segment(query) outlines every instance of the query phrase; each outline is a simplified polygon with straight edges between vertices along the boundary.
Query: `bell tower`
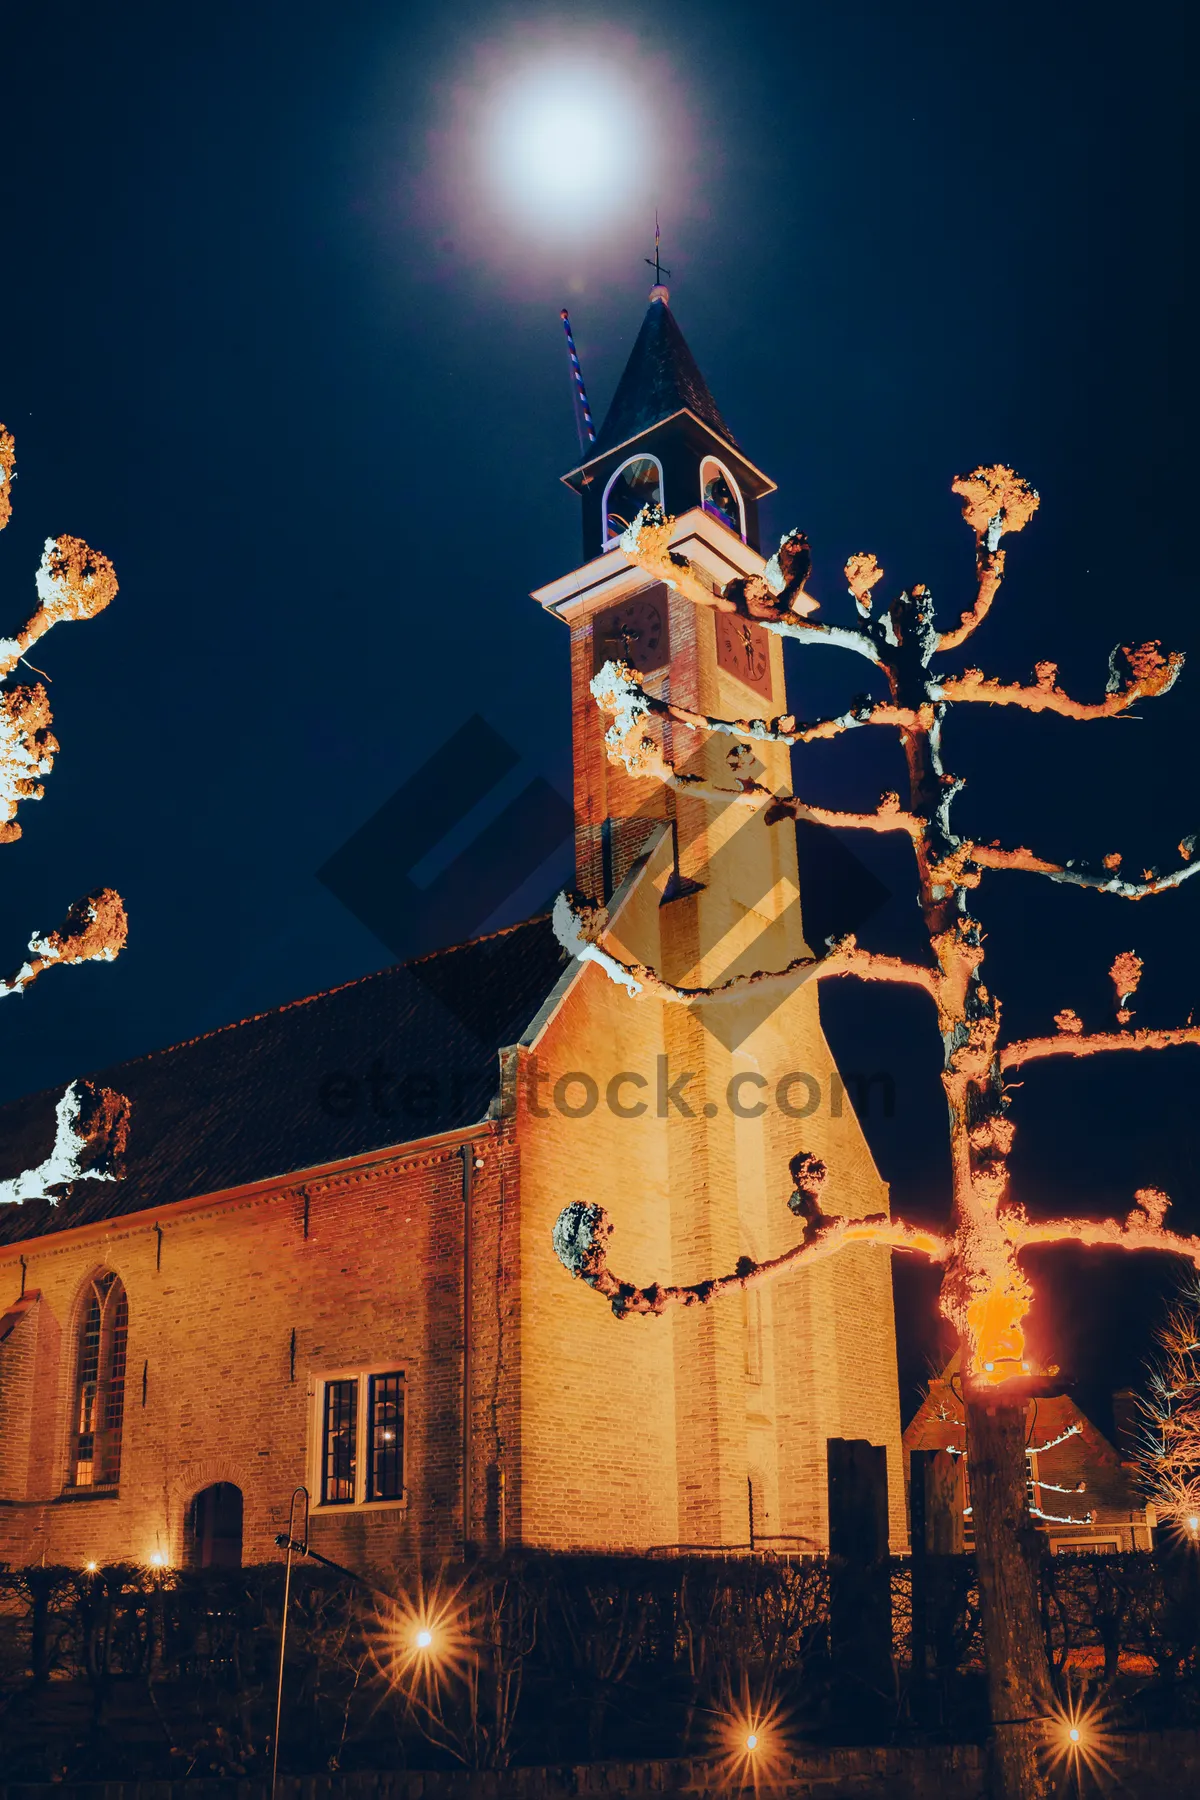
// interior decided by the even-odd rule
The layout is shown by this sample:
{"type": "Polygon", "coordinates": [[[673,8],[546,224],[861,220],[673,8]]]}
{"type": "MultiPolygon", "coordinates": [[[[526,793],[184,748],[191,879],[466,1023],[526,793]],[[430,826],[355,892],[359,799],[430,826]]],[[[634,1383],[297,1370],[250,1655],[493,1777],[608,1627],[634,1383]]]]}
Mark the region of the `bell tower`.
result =
{"type": "MultiPolygon", "coordinates": [[[[705,786],[631,775],[606,754],[607,720],[590,688],[607,661],[628,663],[646,693],[706,718],[753,721],[787,714],[782,636],[723,602],[730,584],[764,574],[758,506],[775,485],[740,449],[674,320],[666,288],[658,284],[588,459],[563,477],[582,505],[584,562],[533,595],[570,628],[577,890],[610,908],[606,943],[627,962],[645,964],[678,988],[711,988],[757,970],[782,970],[806,955],[794,828],[741,794],[745,776],[781,797],[792,790],[789,748],[657,717],[649,727],[675,774],[703,776],[705,786]],[[670,518],[670,552],[688,564],[687,593],[633,563],[619,539],[647,504],[670,518]]],[[[787,1206],[788,1159],[803,1149],[826,1161],[836,1208],[853,1215],[886,1209],[887,1197],[821,1031],[817,982],[755,984],[727,1001],[690,1004],[626,992],[588,963],[555,1040],[548,1026],[534,1047],[547,1086],[590,1077],[598,1094],[638,1095],[577,1122],[548,1118],[530,1130],[522,1151],[528,1269],[540,1270],[550,1230],[567,1195],[604,1204],[617,1225],[629,1278],[692,1282],[782,1252],[801,1228],[787,1206]]],[[[767,1538],[790,1547],[816,1547],[827,1539],[827,1443],[844,1437],[888,1446],[893,1537],[905,1531],[888,1255],[871,1246],[749,1292],[745,1301],[678,1309],[668,1318],[617,1322],[582,1283],[544,1292],[531,1273],[524,1341],[554,1372],[554,1396],[546,1400],[531,1373],[528,1390],[549,1417],[559,1395],[615,1384],[603,1458],[587,1468],[589,1493],[620,1478],[637,1497],[626,1541],[732,1546],[767,1538]],[[630,1436],[617,1395],[648,1394],[658,1411],[630,1436]]],[[[554,1496],[581,1480],[579,1434],[545,1428],[529,1455],[532,1540],[551,1541],[554,1496]]]]}
{"type": "MultiPolygon", "coordinates": [[[[585,564],[534,595],[571,628],[576,834],[576,887],[591,899],[609,901],[660,824],[670,826],[673,867],[663,901],[682,902],[671,922],[667,952],[673,978],[710,979],[714,970],[696,968],[700,945],[721,943],[723,960],[738,936],[783,964],[802,953],[794,838],[733,807],[712,804],[628,775],[608,760],[603,739],[607,723],[589,689],[594,676],[609,659],[630,663],[652,694],[704,714],[735,718],[769,717],[787,712],[781,640],[752,619],[695,603],[630,563],[618,540],[645,504],[657,505],[674,518],[672,545],[718,596],[729,581],[762,573],[758,504],[776,486],[739,448],[670,310],[668,289],[657,284],[589,459],[562,478],[581,500],[585,564]],[[771,928],[787,912],[786,933],[771,928]]],[[[737,789],[729,761],[735,740],[669,725],[669,753],[677,767],[704,774],[719,788],[737,789]]],[[[782,746],[757,744],[752,758],[742,749],[742,769],[780,794],[791,790],[788,751],[782,746]]]]}
{"type": "Polygon", "coordinates": [[[588,562],[610,547],[643,504],[653,501],[677,516],[700,506],[753,548],[759,549],[758,503],[776,485],[743,454],[723,417],[671,311],[668,288],[657,284],[650,292],[649,307],[589,458],[561,479],[582,497],[583,555],[588,562]]]}

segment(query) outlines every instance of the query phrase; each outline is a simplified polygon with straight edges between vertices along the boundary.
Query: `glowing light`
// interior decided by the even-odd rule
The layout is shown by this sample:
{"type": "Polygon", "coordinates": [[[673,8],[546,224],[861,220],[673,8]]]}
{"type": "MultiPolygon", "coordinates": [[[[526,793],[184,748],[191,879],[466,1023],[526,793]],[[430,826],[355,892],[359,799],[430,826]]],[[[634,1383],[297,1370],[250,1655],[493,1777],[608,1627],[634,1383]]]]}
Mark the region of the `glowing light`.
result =
{"type": "Polygon", "coordinates": [[[494,93],[481,141],[487,174],[509,207],[547,226],[579,230],[595,225],[625,203],[628,184],[625,170],[644,166],[649,110],[640,102],[633,79],[614,64],[560,56],[510,75],[494,93]]]}
{"type": "Polygon", "coordinates": [[[727,1687],[722,1703],[712,1714],[712,1748],[719,1764],[720,1791],[734,1791],[748,1787],[757,1792],[761,1783],[771,1783],[782,1771],[788,1748],[781,1709],[768,1690],[753,1694],[745,1678],[736,1697],[727,1687]]]}
{"type": "Polygon", "coordinates": [[[85,1572],[93,1574],[98,1573],[98,1563],[94,1560],[90,1560],[85,1563],[85,1572]]]}
{"type": "Polygon", "coordinates": [[[163,1552],[157,1550],[152,1552],[149,1559],[150,1565],[157,1568],[164,1567],[167,1559],[163,1552]]]}
{"type": "Polygon", "coordinates": [[[1045,1751],[1052,1766],[1068,1766],[1075,1779],[1076,1790],[1080,1785],[1080,1770],[1085,1767],[1094,1779],[1111,1776],[1115,1741],[1106,1727],[1106,1710],[1099,1700],[1085,1701],[1083,1694],[1068,1692],[1065,1700],[1055,1708],[1049,1721],[1050,1732],[1045,1751]]]}
{"type": "Polygon", "coordinates": [[[463,1583],[453,1585],[438,1577],[428,1585],[419,1577],[415,1592],[403,1595],[395,1604],[380,1608],[371,1626],[368,1641],[372,1658],[382,1678],[404,1695],[408,1703],[428,1719],[438,1718],[448,1684],[467,1679],[477,1657],[469,1625],[469,1605],[463,1583]]]}
{"type": "Polygon", "coordinates": [[[1188,1528],[1194,1536],[1200,1528],[1200,1517],[1192,1516],[1188,1520],[1188,1528]]]}

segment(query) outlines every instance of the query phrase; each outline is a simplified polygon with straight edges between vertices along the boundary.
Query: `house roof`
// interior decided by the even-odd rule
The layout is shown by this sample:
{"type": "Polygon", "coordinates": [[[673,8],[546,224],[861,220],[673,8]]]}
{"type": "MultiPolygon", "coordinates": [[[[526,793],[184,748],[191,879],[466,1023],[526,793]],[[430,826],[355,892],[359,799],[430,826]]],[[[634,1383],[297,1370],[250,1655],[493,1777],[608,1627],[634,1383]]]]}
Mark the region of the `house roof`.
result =
{"type": "MultiPolygon", "coordinates": [[[[1038,1468],[1043,1479],[1069,1489],[1082,1480],[1086,1484],[1083,1498],[1046,1492],[1044,1511],[1068,1513],[1096,1511],[1102,1520],[1106,1512],[1126,1513],[1143,1505],[1133,1470],[1114,1446],[1068,1393],[1038,1398],[1027,1405],[1027,1435],[1031,1445],[1054,1445],[1039,1457],[1038,1468]]],[[[951,1379],[958,1369],[957,1353],[940,1377],[930,1382],[928,1394],[903,1433],[904,1451],[962,1448],[964,1441],[961,1401],[951,1379]]]]}
{"type": "MultiPolygon", "coordinates": [[[[477,1122],[499,1090],[498,1050],[518,1040],[560,979],[566,960],[544,916],[375,974],[125,1063],[94,1072],[92,1079],[129,1097],[131,1116],[124,1177],[119,1181],[80,1180],[55,1206],[42,1199],[0,1207],[0,1243],[10,1244],[322,1165],[477,1122]]],[[[0,1179],[40,1165],[54,1143],[56,1088],[0,1106],[0,1179]]]]}
{"type": "Polygon", "coordinates": [[[689,410],[710,427],[734,450],[738,447],[665,300],[656,297],[651,302],[590,456],[597,457],[683,410],[689,410]]]}

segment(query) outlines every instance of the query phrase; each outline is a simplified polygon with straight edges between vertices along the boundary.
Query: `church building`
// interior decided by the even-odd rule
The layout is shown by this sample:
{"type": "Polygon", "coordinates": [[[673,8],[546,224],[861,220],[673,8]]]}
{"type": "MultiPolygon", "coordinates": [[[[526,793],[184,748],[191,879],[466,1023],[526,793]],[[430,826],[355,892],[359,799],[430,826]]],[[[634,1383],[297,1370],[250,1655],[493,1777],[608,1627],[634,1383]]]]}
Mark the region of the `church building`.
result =
{"type": "MultiPolygon", "coordinates": [[[[227,1565],[275,1558],[294,1489],[308,1490],[312,1548],[359,1569],[524,1545],[568,1549],[828,1547],[833,1445],[877,1446],[894,1548],[906,1540],[890,1254],[869,1244],[713,1304],[624,1319],[555,1259],[552,1228],[568,1201],[601,1203],[613,1219],[612,1268],[634,1282],[693,1282],[786,1250],[803,1228],[789,1210],[788,1159],[806,1149],[828,1164],[823,1209],[855,1216],[887,1209],[887,1195],[822,1032],[816,981],[728,1005],[631,995],[595,963],[569,959],[540,916],[97,1073],[93,1080],[128,1097],[132,1115],[123,1175],[0,1208],[0,1563],[227,1565]]],[[[582,505],[583,561],[533,596],[563,627],[572,690],[577,891],[607,905],[611,945],[690,988],[785,964],[806,952],[794,826],[631,777],[609,762],[591,679],[613,657],[634,665],[651,691],[704,714],[741,718],[787,713],[781,640],[748,620],[694,604],[631,565],[617,540],[648,501],[672,516],[672,543],[714,586],[763,570],[757,507],[774,486],[731,435],[658,287],[598,436],[565,480],[582,505]]],[[[0,1180],[43,1163],[54,1140],[56,1092],[0,1107],[0,1180]]],[[[728,772],[731,740],[669,724],[675,765],[728,772]]],[[[756,744],[758,779],[789,792],[787,749],[756,744]]]]}

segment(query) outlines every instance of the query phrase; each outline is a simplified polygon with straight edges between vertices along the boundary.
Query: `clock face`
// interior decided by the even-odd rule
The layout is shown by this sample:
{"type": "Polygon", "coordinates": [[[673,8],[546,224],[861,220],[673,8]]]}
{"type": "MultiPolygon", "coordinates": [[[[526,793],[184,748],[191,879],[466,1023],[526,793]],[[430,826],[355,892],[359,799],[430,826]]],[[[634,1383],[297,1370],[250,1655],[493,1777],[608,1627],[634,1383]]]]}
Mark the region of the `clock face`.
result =
{"type": "Polygon", "coordinates": [[[663,584],[656,584],[595,615],[593,624],[594,667],[597,672],[607,661],[624,661],[643,675],[667,667],[670,659],[667,590],[663,584]]]}
{"type": "Polygon", "coordinates": [[[772,692],[769,649],[769,634],[760,626],[736,614],[718,612],[715,616],[718,666],[765,699],[770,699],[772,692]]]}

